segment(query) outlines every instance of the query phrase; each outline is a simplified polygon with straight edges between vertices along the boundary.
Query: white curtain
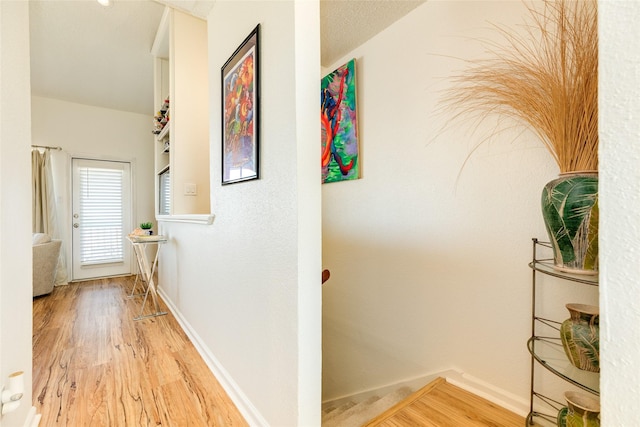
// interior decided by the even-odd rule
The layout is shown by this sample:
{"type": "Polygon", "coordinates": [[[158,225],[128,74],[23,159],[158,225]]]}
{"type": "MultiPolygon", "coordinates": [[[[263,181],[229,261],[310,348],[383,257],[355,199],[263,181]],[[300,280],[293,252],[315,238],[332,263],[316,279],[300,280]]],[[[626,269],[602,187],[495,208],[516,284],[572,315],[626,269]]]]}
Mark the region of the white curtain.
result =
{"type": "MultiPolygon", "coordinates": [[[[45,233],[51,236],[52,239],[60,239],[60,235],[56,212],[56,201],[53,183],[50,152],[46,149],[43,153],[36,149],[32,151],[32,233],[45,233]]],[[[55,281],[56,285],[66,284],[68,281],[64,245],[63,241],[58,264],[55,281]]]]}

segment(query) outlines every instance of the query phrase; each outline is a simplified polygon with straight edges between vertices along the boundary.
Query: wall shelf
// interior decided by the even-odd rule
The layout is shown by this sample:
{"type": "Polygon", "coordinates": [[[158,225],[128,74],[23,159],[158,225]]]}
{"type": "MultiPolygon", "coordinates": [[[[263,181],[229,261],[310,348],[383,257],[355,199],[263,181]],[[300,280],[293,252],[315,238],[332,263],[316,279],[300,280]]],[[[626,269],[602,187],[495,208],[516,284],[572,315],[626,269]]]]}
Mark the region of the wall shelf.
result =
{"type": "Polygon", "coordinates": [[[542,248],[552,249],[551,244],[533,238],[533,258],[529,265],[532,270],[532,325],[531,336],[527,342],[527,347],[531,357],[530,411],[527,417],[526,425],[533,425],[539,421],[543,421],[552,425],[556,425],[557,413],[565,404],[555,400],[536,390],[535,377],[535,372],[538,367],[542,367],[563,380],[593,395],[599,396],[599,373],[585,371],[573,366],[566,356],[561,342],[560,331],[561,322],[552,319],[548,319],[538,315],[537,286],[537,274],[542,274],[589,286],[598,286],[598,275],[580,275],[559,271],[553,267],[553,259],[538,259],[538,251],[542,248]],[[542,405],[547,412],[541,412],[536,409],[542,405]],[[558,332],[556,336],[548,336],[550,331],[558,332]]]}
{"type": "MultiPolygon", "coordinates": [[[[573,274],[559,271],[554,268],[553,259],[534,259],[534,260],[529,263],[529,267],[538,272],[551,276],[571,281],[594,286],[598,286],[598,275],[587,275],[573,274]]],[[[534,239],[534,244],[551,249],[551,245],[546,242],[541,242],[534,239]]]]}
{"type": "Polygon", "coordinates": [[[570,363],[565,354],[559,337],[541,337],[535,336],[528,339],[527,346],[529,351],[539,364],[563,379],[592,394],[599,395],[599,374],[578,369],[570,363]]]}
{"type": "Polygon", "coordinates": [[[170,131],[170,122],[167,122],[161,131],[156,137],[157,141],[163,141],[169,135],[170,131]]]}

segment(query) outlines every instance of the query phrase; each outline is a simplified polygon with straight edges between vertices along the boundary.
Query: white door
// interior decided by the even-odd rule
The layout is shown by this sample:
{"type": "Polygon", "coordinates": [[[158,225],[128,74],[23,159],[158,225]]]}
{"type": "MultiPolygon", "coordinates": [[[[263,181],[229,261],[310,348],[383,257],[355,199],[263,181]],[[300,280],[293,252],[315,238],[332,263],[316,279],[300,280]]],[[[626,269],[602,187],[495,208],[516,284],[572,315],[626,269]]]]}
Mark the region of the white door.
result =
{"type": "Polygon", "coordinates": [[[130,162],[104,161],[73,158],[72,163],[72,191],[73,195],[72,220],[72,228],[73,280],[83,280],[101,277],[131,274],[131,246],[125,237],[131,230],[131,183],[130,162]]]}

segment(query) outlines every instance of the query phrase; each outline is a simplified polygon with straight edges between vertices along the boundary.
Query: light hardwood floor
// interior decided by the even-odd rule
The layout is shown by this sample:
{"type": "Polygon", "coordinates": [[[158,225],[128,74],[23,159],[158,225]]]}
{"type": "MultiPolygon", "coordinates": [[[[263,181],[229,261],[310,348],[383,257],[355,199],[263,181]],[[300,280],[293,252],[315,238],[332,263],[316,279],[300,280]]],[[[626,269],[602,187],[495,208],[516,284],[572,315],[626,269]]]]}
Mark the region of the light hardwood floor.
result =
{"type": "Polygon", "coordinates": [[[412,426],[435,427],[521,427],[525,425],[525,419],[478,396],[464,390],[449,383],[444,378],[438,378],[413,394],[384,413],[365,424],[365,427],[401,427],[412,426]]]}
{"type": "Polygon", "coordinates": [[[171,314],[137,321],[132,320],[139,313],[142,297],[127,298],[134,283],[132,277],[103,279],[55,288],[52,294],[33,299],[33,404],[42,416],[40,426],[67,426],[71,427],[100,426],[246,426],[246,423],[171,314]]]}

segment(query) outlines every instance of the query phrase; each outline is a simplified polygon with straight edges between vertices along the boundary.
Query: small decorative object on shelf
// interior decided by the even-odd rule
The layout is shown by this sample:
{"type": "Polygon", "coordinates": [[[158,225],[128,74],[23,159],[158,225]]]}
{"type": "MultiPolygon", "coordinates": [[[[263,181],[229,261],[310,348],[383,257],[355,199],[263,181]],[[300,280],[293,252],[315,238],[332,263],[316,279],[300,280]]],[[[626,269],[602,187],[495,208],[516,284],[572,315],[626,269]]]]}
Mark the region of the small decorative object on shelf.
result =
{"type": "Polygon", "coordinates": [[[151,222],[144,222],[140,224],[140,230],[141,228],[144,233],[144,234],[151,235],[153,234],[153,229],[152,231],[153,223],[151,222]]]}
{"type": "Polygon", "coordinates": [[[154,117],[154,128],[152,132],[156,135],[160,134],[170,120],[170,116],[169,99],[167,98],[164,102],[160,109],[154,117]]]}
{"type": "Polygon", "coordinates": [[[592,372],[599,372],[599,308],[594,306],[581,304],[567,304],[566,306],[570,313],[570,318],[563,322],[560,329],[560,333],[563,346],[565,353],[572,364],[580,369],[592,372]]]}
{"type": "Polygon", "coordinates": [[[163,126],[159,121],[155,120],[154,121],[154,128],[151,132],[155,135],[157,135],[162,131],[163,127],[163,126]]]}
{"type": "Polygon", "coordinates": [[[554,265],[557,270],[572,273],[594,275],[598,274],[598,221],[599,217],[598,202],[598,173],[594,171],[589,173],[564,173],[558,178],[547,183],[543,190],[541,200],[543,217],[554,251],[554,265]]]}
{"type": "Polygon", "coordinates": [[[588,427],[600,427],[600,421],[599,417],[600,409],[600,405],[599,400],[583,393],[570,391],[565,393],[565,399],[568,405],[560,410],[557,419],[557,427],[571,427],[575,426],[588,427]]]}

